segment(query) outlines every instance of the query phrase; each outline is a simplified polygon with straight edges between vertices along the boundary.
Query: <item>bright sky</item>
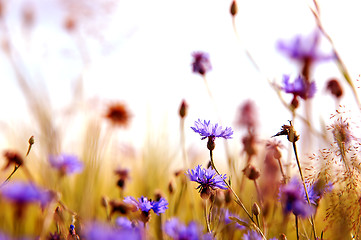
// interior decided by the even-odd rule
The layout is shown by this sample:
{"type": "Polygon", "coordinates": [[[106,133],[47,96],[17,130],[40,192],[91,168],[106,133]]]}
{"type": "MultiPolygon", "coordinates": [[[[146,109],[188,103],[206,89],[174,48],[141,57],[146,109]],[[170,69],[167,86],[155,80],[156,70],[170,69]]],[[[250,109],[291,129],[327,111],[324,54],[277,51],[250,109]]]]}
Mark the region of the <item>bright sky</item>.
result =
{"type": "MultiPolygon", "coordinates": [[[[123,131],[132,143],[139,143],[139,136],[146,131],[147,122],[150,118],[156,127],[164,127],[165,118],[168,123],[166,127],[178,142],[178,110],[181,100],[185,99],[190,106],[186,124],[187,132],[195,119],[211,119],[215,123],[218,119],[204,83],[202,77],[191,72],[191,52],[204,51],[209,53],[213,69],[206,77],[218,108],[223,124],[230,126],[235,122],[237,108],[247,99],[254,100],[259,109],[262,136],[266,138],[274,133],[291,118],[290,114],[281,104],[276,94],[269,85],[267,78],[280,83],[283,74],[297,74],[297,66],[276,50],[275,45],[279,39],[291,39],[298,34],[308,35],[315,27],[314,19],[308,7],[313,1],[289,0],[238,0],[239,13],[236,18],[236,25],[241,41],[236,38],[229,12],[231,1],[209,0],[185,0],[179,1],[159,0],[117,1],[113,6],[111,0],[90,2],[85,0],[36,0],[8,1],[5,13],[7,27],[10,31],[13,46],[17,51],[22,61],[21,68],[28,72],[36,92],[43,82],[55,107],[62,107],[71,100],[72,87],[79,76],[83,76],[84,98],[89,100],[124,101],[130,108],[134,116],[130,129],[123,131]],[[61,28],[68,11],[67,5],[87,6],[87,11],[78,12],[78,19],[82,22],[81,33],[69,34],[61,28]],[[21,24],[21,12],[23,8],[34,9],[35,24],[31,29],[24,29],[21,24]],[[262,70],[262,74],[256,70],[245,54],[246,47],[262,70]],[[85,51],[88,60],[84,64],[80,50],[85,51]]],[[[361,72],[361,38],[359,27],[361,20],[359,0],[338,1],[334,0],[319,0],[322,21],[355,81],[361,72]]],[[[0,53],[0,70],[2,74],[0,82],[0,100],[1,120],[24,118],[22,109],[26,106],[22,94],[17,85],[11,65],[5,55],[0,53]]],[[[334,63],[322,63],[314,74],[319,92],[314,101],[321,111],[315,113],[327,119],[334,108],[333,99],[324,93],[324,82],[331,77],[341,77],[334,63]]],[[[189,131],[188,143],[202,146],[198,136],[189,131]]],[[[342,103],[355,102],[348,86],[342,81],[344,87],[348,94],[342,103]]],[[[326,53],[329,47],[326,43],[323,48],[326,53]]],[[[234,141],[238,144],[239,136],[234,141]]]]}

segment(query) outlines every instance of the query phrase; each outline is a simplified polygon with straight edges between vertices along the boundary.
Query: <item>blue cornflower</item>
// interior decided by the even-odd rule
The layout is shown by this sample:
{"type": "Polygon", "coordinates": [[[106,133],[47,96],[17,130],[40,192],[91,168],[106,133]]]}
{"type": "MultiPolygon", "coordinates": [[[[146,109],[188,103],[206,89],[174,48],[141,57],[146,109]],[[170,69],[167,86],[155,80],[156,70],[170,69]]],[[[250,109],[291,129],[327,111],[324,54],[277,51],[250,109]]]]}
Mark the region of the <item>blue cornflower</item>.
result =
{"type": "Polygon", "coordinates": [[[36,184],[25,182],[20,182],[14,181],[16,182],[11,182],[4,186],[1,190],[1,195],[6,199],[14,203],[22,205],[23,204],[34,203],[38,203],[43,207],[49,203],[52,199],[53,198],[53,194],[49,191],[40,188],[35,185],[36,184]]]}
{"type": "MultiPolygon", "coordinates": [[[[317,206],[320,200],[324,194],[331,191],[333,186],[332,183],[325,183],[325,182],[321,180],[318,180],[315,182],[309,187],[307,189],[308,194],[310,202],[315,205],[317,206]]],[[[307,199],[306,195],[305,198],[306,199],[307,199]]]]}
{"type": "Polygon", "coordinates": [[[308,99],[313,97],[316,91],[316,87],[315,82],[310,82],[312,83],[307,82],[306,79],[301,76],[299,76],[293,81],[295,82],[290,83],[290,76],[288,75],[284,75],[283,77],[283,81],[284,85],[283,90],[287,93],[292,93],[295,97],[299,96],[303,99],[308,99]]]}
{"type": "Polygon", "coordinates": [[[76,155],[61,154],[61,155],[54,156],[56,155],[50,155],[49,157],[49,161],[52,167],[58,170],[59,170],[62,175],[69,174],[78,173],[82,171],[84,166],[83,162],[79,160],[79,159],[76,155]]]}
{"type": "Polygon", "coordinates": [[[229,209],[225,209],[224,212],[224,222],[227,226],[228,225],[234,224],[234,227],[239,230],[243,230],[247,228],[245,226],[249,224],[247,222],[243,220],[238,218],[238,216],[230,212],[229,209]],[[238,224],[240,223],[231,219],[232,217],[237,218],[240,222],[244,223],[244,225],[238,224]]]}
{"type": "Polygon", "coordinates": [[[195,52],[192,54],[193,58],[192,69],[194,73],[198,73],[202,75],[205,75],[208,71],[212,70],[212,68],[209,57],[209,54],[204,52],[195,52]]]}
{"type": "Polygon", "coordinates": [[[283,52],[291,58],[302,62],[317,61],[328,60],[336,58],[334,54],[325,54],[318,51],[318,46],[320,39],[320,31],[315,31],[314,33],[306,37],[304,36],[297,36],[292,40],[288,42],[282,41],[282,40],[278,42],[277,47],[279,50],[283,52]]]}
{"type": "Polygon", "coordinates": [[[294,178],[292,179],[291,179],[289,183],[280,187],[280,199],[282,203],[283,207],[283,212],[286,214],[292,212],[294,215],[302,217],[307,217],[313,214],[314,210],[314,208],[308,204],[306,199],[305,198],[305,193],[304,189],[298,179],[294,178]]]}
{"type": "Polygon", "coordinates": [[[163,197],[158,201],[153,201],[149,200],[145,197],[143,197],[143,196],[138,199],[138,202],[134,197],[130,196],[129,196],[124,199],[124,203],[126,203],[135,206],[137,210],[141,210],[143,212],[149,213],[151,209],[152,211],[158,215],[161,213],[164,213],[167,208],[168,210],[168,203],[163,197]]]}
{"type": "Polygon", "coordinates": [[[245,240],[263,240],[263,237],[257,232],[253,230],[252,230],[248,231],[248,232],[244,234],[242,239],[245,240]]]}
{"type": "Polygon", "coordinates": [[[228,139],[232,138],[233,132],[232,128],[228,127],[224,128],[226,129],[222,129],[222,127],[217,124],[214,125],[210,123],[210,121],[203,120],[205,121],[202,122],[199,118],[198,121],[195,121],[195,126],[190,128],[192,129],[197,133],[198,133],[202,136],[202,140],[206,138],[212,138],[213,140],[217,137],[221,137],[227,139],[228,139]]]}
{"type": "Polygon", "coordinates": [[[203,234],[202,227],[195,222],[191,222],[187,225],[186,225],[182,223],[176,218],[172,218],[165,223],[164,228],[165,233],[173,239],[176,240],[194,240],[203,239],[203,240],[207,239],[212,239],[212,237],[208,234],[203,234]]]}
{"type": "Polygon", "coordinates": [[[142,238],[142,233],[140,228],[134,228],[132,229],[115,227],[101,222],[91,222],[86,224],[83,231],[82,232],[85,239],[90,240],[100,240],[98,239],[107,240],[141,240],[142,238]]]}
{"type": "Polygon", "coordinates": [[[192,169],[188,170],[186,174],[190,179],[192,181],[196,182],[200,184],[197,188],[199,191],[202,198],[208,198],[210,195],[212,190],[218,189],[227,189],[227,186],[224,181],[226,180],[226,174],[222,175],[218,175],[215,170],[210,167],[207,169],[201,167],[201,165],[198,165],[194,170],[192,169]]]}

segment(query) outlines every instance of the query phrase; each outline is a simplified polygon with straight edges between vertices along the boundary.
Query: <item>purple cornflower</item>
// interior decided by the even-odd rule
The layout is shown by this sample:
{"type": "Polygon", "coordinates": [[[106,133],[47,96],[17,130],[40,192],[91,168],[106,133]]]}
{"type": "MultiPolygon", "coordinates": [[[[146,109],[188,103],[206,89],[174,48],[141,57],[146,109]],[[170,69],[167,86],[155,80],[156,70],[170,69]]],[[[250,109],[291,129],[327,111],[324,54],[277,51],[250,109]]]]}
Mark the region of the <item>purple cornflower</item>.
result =
{"type": "Polygon", "coordinates": [[[285,214],[290,213],[288,212],[293,212],[294,215],[302,217],[307,217],[313,214],[314,210],[313,206],[308,205],[307,201],[305,198],[305,193],[303,188],[300,182],[295,178],[294,178],[290,180],[290,182],[286,185],[284,185],[280,187],[280,199],[283,205],[283,210],[285,214]]]}
{"type": "Polygon", "coordinates": [[[212,239],[212,237],[208,234],[203,234],[202,229],[202,227],[195,222],[191,222],[187,225],[186,225],[182,223],[176,218],[172,218],[165,223],[164,228],[165,233],[173,239],[176,240],[194,240],[203,239],[203,240],[207,239],[212,239]]]}
{"type": "Polygon", "coordinates": [[[316,91],[316,87],[315,82],[310,82],[312,83],[307,82],[306,79],[301,76],[299,76],[293,81],[295,82],[290,83],[290,76],[288,75],[284,75],[283,77],[283,81],[284,85],[283,90],[287,93],[292,93],[295,97],[299,96],[303,99],[308,99],[313,97],[316,91]]]}
{"type": "Polygon", "coordinates": [[[83,231],[83,235],[84,239],[91,240],[97,240],[101,239],[106,240],[141,240],[142,238],[142,234],[139,228],[135,228],[131,229],[115,227],[101,222],[93,222],[86,224],[84,229],[83,231]]]}
{"type": "Polygon", "coordinates": [[[194,73],[198,73],[204,76],[208,71],[212,70],[212,68],[209,57],[209,54],[204,52],[195,52],[193,53],[192,54],[193,58],[192,69],[194,73]]]}
{"type": "Polygon", "coordinates": [[[277,47],[279,50],[283,52],[291,58],[302,62],[311,61],[316,61],[329,60],[335,58],[335,54],[325,54],[318,51],[318,46],[320,39],[320,31],[315,31],[314,33],[306,37],[302,36],[296,36],[293,40],[286,42],[282,40],[278,42],[277,47]]]}
{"type": "Polygon", "coordinates": [[[138,199],[138,202],[134,197],[130,196],[129,196],[124,199],[124,203],[126,203],[135,206],[137,210],[141,210],[143,212],[149,213],[150,209],[151,210],[158,215],[161,213],[164,213],[167,208],[168,210],[168,203],[162,196],[159,201],[155,201],[149,200],[145,197],[143,197],[143,196],[138,199]]]}
{"type": "Polygon", "coordinates": [[[38,202],[43,207],[51,201],[53,197],[53,194],[49,191],[40,188],[35,185],[36,184],[26,182],[22,182],[18,181],[20,182],[11,182],[4,186],[1,190],[1,195],[6,199],[17,204],[25,204],[38,202]]]}
{"type": "MultiPolygon", "coordinates": [[[[333,186],[332,183],[326,183],[322,180],[318,180],[315,182],[309,187],[307,189],[308,194],[310,202],[313,204],[317,206],[320,200],[324,194],[331,191],[333,186]]],[[[305,195],[305,199],[307,200],[307,198],[305,195]]]]}
{"type": "Polygon", "coordinates": [[[221,126],[218,126],[218,124],[213,125],[212,123],[211,125],[209,120],[208,122],[205,120],[202,122],[199,118],[198,121],[195,121],[195,126],[190,128],[192,129],[197,133],[198,133],[202,136],[202,140],[206,138],[212,138],[213,140],[217,137],[221,137],[227,139],[228,139],[232,138],[233,132],[232,128],[228,127],[224,128],[223,130],[221,126]]]}
{"type": "Polygon", "coordinates": [[[227,189],[227,186],[224,181],[226,180],[226,174],[222,175],[218,175],[215,170],[210,167],[207,169],[201,167],[201,165],[198,165],[194,170],[192,169],[188,170],[186,174],[190,179],[192,181],[196,182],[200,184],[196,189],[199,189],[200,194],[202,198],[208,198],[210,195],[212,190],[218,189],[227,189]]]}
{"type": "Polygon", "coordinates": [[[78,157],[74,155],[63,154],[55,156],[56,155],[50,155],[49,157],[49,161],[52,167],[58,170],[62,175],[69,174],[78,173],[82,172],[84,165],[82,161],[80,161],[78,157]]]}
{"type": "Polygon", "coordinates": [[[228,225],[234,224],[234,227],[239,230],[243,230],[247,228],[243,225],[239,224],[240,223],[231,219],[233,217],[238,219],[238,220],[246,225],[248,225],[248,223],[247,222],[243,220],[238,218],[239,217],[229,211],[230,210],[226,209],[224,211],[224,222],[227,226],[228,225]]]}

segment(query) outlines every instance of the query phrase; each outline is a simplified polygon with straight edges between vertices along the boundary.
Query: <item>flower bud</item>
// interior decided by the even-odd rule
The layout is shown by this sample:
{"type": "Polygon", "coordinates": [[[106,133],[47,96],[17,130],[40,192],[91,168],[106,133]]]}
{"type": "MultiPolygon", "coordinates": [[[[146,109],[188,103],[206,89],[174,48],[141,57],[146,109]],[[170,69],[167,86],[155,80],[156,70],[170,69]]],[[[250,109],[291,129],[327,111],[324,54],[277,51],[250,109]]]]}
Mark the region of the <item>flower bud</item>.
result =
{"type": "Polygon", "coordinates": [[[252,207],[252,213],[256,216],[258,216],[260,213],[260,208],[256,202],[255,202],[252,207]]]}
{"type": "Polygon", "coordinates": [[[251,180],[255,180],[260,176],[260,172],[253,166],[251,165],[249,165],[243,170],[245,175],[251,180]]]}
{"type": "Polygon", "coordinates": [[[230,12],[233,17],[238,13],[238,8],[237,4],[235,0],[233,0],[230,8],[230,12]]]}
{"type": "Polygon", "coordinates": [[[187,104],[184,99],[183,101],[182,99],[182,102],[179,110],[179,114],[181,118],[184,118],[187,114],[188,105],[187,104]]]}
{"type": "Polygon", "coordinates": [[[215,146],[215,144],[214,137],[210,136],[211,137],[208,137],[207,147],[210,151],[214,150],[215,146]]]}
{"type": "Polygon", "coordinates": [[[341,86],[339,82],[335,79],[332,79],[327,82],[327,84],[326,89],[333,95],[337,98],[339,98],[343,95],[343,91],[341,86]]]}

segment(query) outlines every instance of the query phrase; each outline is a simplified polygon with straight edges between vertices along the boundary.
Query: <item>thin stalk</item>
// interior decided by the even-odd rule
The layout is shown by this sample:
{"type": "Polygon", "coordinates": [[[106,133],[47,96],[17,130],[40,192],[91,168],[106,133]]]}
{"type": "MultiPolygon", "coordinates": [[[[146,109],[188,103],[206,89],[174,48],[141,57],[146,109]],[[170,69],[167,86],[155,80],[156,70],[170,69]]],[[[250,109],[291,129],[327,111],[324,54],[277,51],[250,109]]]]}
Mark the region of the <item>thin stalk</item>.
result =
{"type": "Polygon", "coordinates": [[[186,170],[188,167],[188,163],[186,151],[185,142],[184,125],[184,118],[181,118],[180,121],[180,138],[182,151],[182,155],[184,167],[186,170]]]}
{"type": "MultiPolygon", "coordinates": [[[[242,202],[241,200],[233,189],[230,185],[226,180],[222,178],[227,187],[230,189],[234,196],[235,196],[236,200],[235,200],[237,204],[241,206],[241,207],[247,215],[250,220],[256,225],[257,224],[242,202]]],[[[221,175],[215,166],[213,159],[213,152],[214,151],[210,150],[210,159],[212,167],[216,172],[219,175],[221,175]]],[[[257,229],[260,234],[261,234],[264,239],[266,239],[262,231],[258,226],[257,229]]]]}
{"type": "MultiPolygon", "coordinates": [[[[292,141],[292,143],[295,155],[296,160],[300,175],[304,188],[304,189],[306,196],[308,204],[311,206],[311,204],[307,190],[307,188],[304,179],[298,156],[296,145],[295,141],[292,141]]],[[[314,238],[316,240],[317,238],[317,236],[315,226],[314,220],[312,214],[310,218],[312,227],[314,238]]]]}
{"type": "Polygon", "coordinates": [[[211,233],[211,229],[209,219],[208,221],[207,206],[207,200],[204,200],[204,215],[206,223],[207,228],[207,232],[211,233]]]}
{"type": "Polygon", "coordinates": [[[298,222],[298,218],[295,214],[295,218],[296,232],[297,240],[299,240],[299,235],[298,222]]]}

